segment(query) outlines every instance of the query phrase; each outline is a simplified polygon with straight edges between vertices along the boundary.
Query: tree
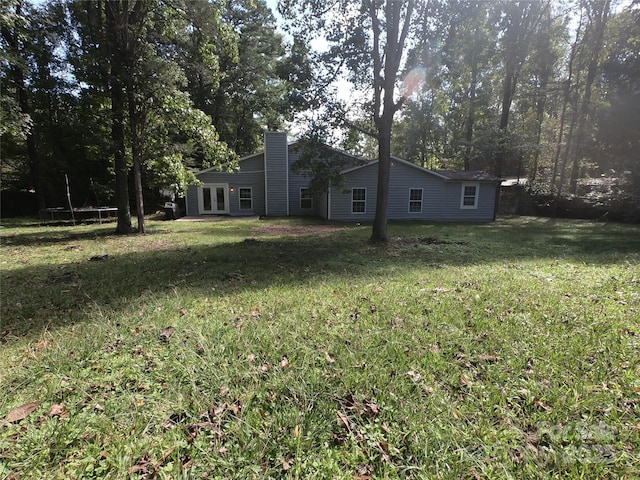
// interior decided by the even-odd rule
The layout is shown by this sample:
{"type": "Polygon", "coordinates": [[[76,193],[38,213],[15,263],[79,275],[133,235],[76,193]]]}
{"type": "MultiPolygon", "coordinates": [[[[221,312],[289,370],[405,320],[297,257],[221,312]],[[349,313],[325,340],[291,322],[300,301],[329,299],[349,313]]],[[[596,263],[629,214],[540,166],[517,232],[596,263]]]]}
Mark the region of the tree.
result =
{"type": "Polygon", "coordinates": [[[603,99],[608,108],[594,108],[593,113],[596,126],[594,147],[592,156],[598,159],[598,165],[602,173],[606,166],[615,170],[617,174],[629,180],[628,193],[640,198],[640,160],[638,156],[640,149],[640,78],[640,51],[637,46],[637,40],[640,36],[640,9],[630,7],[611,17],[606,42],[606,59],[602,64],[603,99]]]}
{"type": "MultiPolygon", "coordinates": [[[[504,71],[499,128],[501,132],[506,132],[509,124],[509,117],[515,93],[525,61],[529,52],[529,48],[538,26],[544,15],[544,11],[550,8],[549,0],[531,2],[526,0],[518,1],[506,0],[503,5],[499,4],[502,8],[498,12],[502,29],[502,55],[504,63],[504,71]]],[[[500,139],[496,157],[495,174],[499,177],[503,175],[504,164],[507,153],[504,139],[500,139]]]]}
{"type": "MultiPolygon", "coordinates": [[[[217,21],[218,15],[216,4],[202,4],[196,13],[191,2],[156,3],[140,0],[86,3],[70,5],[78,40],[73,52],[84,52],[99,66],[97,75],[83,65],[83,60],[77,60],[79,79],[108,92],[111,107],[111,135],[116,181],[116,201],[118,209],[117,233],[131,233],[128,184],[130,164],[132,165],[139,233],[145,232],[144,214],[143,179],[145,171],[156,179],[170,183],[176,191],[184,190],[186,182],[194,182],[195,178],[186,171],[186,163],[196,155],[201,165],[207,161],[210,165],[230,163],[236,156],[219,141],[217,133],[205,114],[194,107],[188,93],[183,90],[187,81],[178,59],[183,57],[183,46],[189,42],[184,37],[200,35],[199,21],[217,21]]],[[[208,55],[209,62],[215,57],[208,55]]]]}
{"type": "Polygon", "coordinates": [[[40,159],[37,143],[37,137],[33,123],[33,113],[32,94],[28,82],[29,75],[28,58],[31,54],[27,50],[28,38],[34,34],[29,31],[29,23],[24,13],[24,6],[22,1],[15,1],[8,4],[3,2],[0,14],[0,27],[3,50],[5,53],[2,58],[3,70],[7,69],[7,73],[2,73],[2,134],[6,134],[25,141],[27,162],[32,183],[37,195],[39,209],[46,208],[44,189],[40,173],[40,159]],[[4,114],[6,108],[7,114],[4,114]]]}
{"type": "Polygon", "coordinates": [[[577,129],[576,149],[574,155],[570,177],[570,194],[576,194],[580,163],[586,154],[585,144],[593,114],[591,105],[593,88],[600,65],[600,58],[603,47],[605,30],[609,15],[610,5],[610,0],[591,1],[587,13],[590,18],[589,27],[585,33],[585,46],[588,50],[587,56],[587,73],[581,103],[579,107],[580,112],[577,129]]]}
{"type": "Polygon", "coordinates": [[[320,55],[324,76],[319,86],[325,88],[338,77],[340,71],[346,67],[349,72],[349,78],[358,86],[371,90],[370,114],[375,126],[378,146],[378,179],[375,217],[370,241],[381,242],[387,241],[387,210],[391,156],[391,136],[394,116],[417,85],[410,85],[398,98],[397,93],[398,81],[397,77],[403,66],[405,48],[412,32],[415,2],[411,0],[404,2],[390,0],[386,1],[365,0],[361,1],[341,0],[328,5],[324,2],[291,0],[280,3],[281,12],[290,19],[295,19],[300,26],[298,34],[309,36],[321,33],[328,46],[320,55]]]}

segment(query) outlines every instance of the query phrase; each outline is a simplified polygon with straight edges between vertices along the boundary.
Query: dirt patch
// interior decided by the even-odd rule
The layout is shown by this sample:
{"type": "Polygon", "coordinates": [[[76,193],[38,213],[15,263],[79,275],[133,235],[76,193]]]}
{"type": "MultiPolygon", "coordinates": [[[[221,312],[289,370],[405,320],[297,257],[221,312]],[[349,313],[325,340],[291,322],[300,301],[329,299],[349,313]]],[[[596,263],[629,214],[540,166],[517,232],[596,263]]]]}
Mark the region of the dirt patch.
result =
{"type": "Polygon", "coordinates": [[[324,235],[343,230],[344,227],[329,225],[283,225],[271,224],[256,227],[252,229],[256,234],[291,237],[295,237],[317,235],[324,235]]]}
{"type": "Polygon", "coordinates": [[[399,237],[392,240],[399,245],[411,245],[416,246],[420,244],[425,245],[441,245],[445,244],[466,245],[466,242],[461,242],[442,240],[433,237],[413,238],[409,238],[399,237]]]}

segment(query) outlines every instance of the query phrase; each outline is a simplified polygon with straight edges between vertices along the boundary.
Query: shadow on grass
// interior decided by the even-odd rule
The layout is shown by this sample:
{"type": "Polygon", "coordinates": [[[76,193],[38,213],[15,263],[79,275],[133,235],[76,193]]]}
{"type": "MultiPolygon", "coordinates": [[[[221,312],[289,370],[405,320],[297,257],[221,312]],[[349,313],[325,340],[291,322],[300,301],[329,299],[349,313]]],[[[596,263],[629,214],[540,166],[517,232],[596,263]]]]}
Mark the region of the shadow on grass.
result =
{"type": "MultiPolygon", "coordinates": [[[[547,223],[538,220],[530,222],[500,222],[486,225],[394,224],[390,226],[390,242],[385,245],[368,244],[369,227],[349,228],[324,236],[247,238],[243,241],[172,248],[158,248],[142,252],[109,255],[102,261],[83,261],[52,265],[28,265],[2,275],[3,287],[0,338],[36,334],[42,330],[84,321],[89,314],[87,310],[97,307],[115,312],[131,310],[131,304],[141,299],[170,293],[194,297],[206,297],[235,295],[247,291],[258,291],[274,286],[290,287],[332,279],[353,280],[368,278],[377,281],[394,272],[435,269],[450,266],[478,265],[548,258],[555,258],[596,264],[624,262],[633,257],[637,263],[640,250],[640,228],[579,223],[574,225],[555,221],[547,223]]],[[[102,227],[79,233],[69,232],[22,233],[3,237],[3,243],[24,246],[52,245],[79,239],[106,239],[113,235],[111,227],[102,227]]],[[[218,227],[212,225],[212,234],[218,227]]]]}

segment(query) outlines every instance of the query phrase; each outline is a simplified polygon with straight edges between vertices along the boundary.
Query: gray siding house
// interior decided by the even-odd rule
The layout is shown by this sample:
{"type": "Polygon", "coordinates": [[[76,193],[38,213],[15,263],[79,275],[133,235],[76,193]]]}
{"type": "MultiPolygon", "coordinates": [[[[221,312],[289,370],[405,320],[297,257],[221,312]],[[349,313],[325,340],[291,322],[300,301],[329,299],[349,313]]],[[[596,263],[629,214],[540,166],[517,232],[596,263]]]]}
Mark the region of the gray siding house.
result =
{"type": "MultiPolygon", "coordinates": [[[[377,187],[377,160],[368,163],[342,152],[335,151],[346,158],[346,164],[354,165],[343,170],[343,184],[339,187],[331,187],[324,195],[312,196],[309,187],[312,178],[292,171],[292,165],[300,158],[294,144],[288,144],[286,133],[265,131],[264,143],[265,151],[239,159],[239,170],[232,172],[222,172],[214,168],[200,171],[196,175],[203,185],[189,187],[186,197],[186,212],[188,216],[205,215],[317,216],[323,219],[341,221],[370,221],[374,219],[377,187]]],[[[388,219],[393,220],[415,220],[489,222],[495,219],[500,183],[500,178],[479,172],[442,170],[429,170],[397,157],[392,157],[389,192],[388,219]]]]}

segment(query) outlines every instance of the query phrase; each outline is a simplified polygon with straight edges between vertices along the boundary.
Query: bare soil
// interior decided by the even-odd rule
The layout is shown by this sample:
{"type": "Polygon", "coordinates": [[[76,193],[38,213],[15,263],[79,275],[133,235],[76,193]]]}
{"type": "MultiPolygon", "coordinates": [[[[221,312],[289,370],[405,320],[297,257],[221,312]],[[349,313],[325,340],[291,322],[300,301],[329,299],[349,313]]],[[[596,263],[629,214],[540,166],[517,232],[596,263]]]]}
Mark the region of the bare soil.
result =
{"type": "Polygon", "coordinates": [[[265,235],[270,235],[291,237],[295,237],[317,235],[324,235],[336,232],[344,229],[344,227],[329,225],[282,225],[273,224],[269,225],[264,225],[254,228],[253,230],[256,234],[265,235]]]}

